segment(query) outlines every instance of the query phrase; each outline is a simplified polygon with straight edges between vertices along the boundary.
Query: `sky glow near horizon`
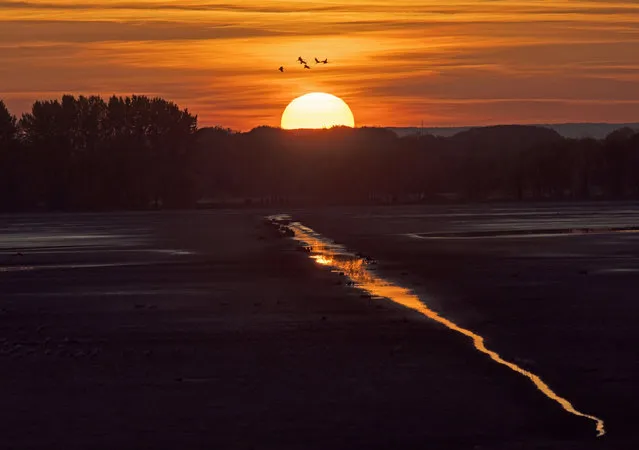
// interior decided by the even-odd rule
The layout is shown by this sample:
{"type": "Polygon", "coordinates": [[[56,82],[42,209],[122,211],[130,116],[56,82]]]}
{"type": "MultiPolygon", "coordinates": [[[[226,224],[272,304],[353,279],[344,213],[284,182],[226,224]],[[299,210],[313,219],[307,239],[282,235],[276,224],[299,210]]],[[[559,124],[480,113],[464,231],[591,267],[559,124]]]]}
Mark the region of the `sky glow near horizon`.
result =
{"type": "Polygon", "coordinates": [[[27,111],[34,100],[60,97],[63,93],[112,95],[143,94],[167,98],[199,115],[200,126],[219,125],[245,131],[259,125],[278,126],[282,112],[291,99],[309,92],[321,91],[340,96],[350,105],[358,125],[417,126],[452,126],[509,123],[594,122],[639,122],[639,2],[603,0],[468,0],[464,1],[352,0],[347,2],[296,0],[257,1],[253,0],[218,1],[106,0],[76,2],[68,0],[0,1],[0,96],[15,115],[27,111]],[[329,64],[303,70],[295,61],[297,57],[329,59],[329,64]],[[276,70],[281,64],[288,69],[282,74],[276,70]]]}

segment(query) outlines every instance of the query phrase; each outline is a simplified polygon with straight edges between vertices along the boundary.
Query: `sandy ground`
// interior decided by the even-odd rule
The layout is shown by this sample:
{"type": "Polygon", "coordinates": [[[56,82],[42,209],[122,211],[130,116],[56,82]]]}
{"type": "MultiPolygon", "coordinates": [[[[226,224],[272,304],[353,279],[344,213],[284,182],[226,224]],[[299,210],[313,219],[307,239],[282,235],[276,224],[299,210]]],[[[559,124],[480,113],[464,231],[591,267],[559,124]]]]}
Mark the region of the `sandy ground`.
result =
{"type": "Polygon", "coordinates": [[[333,239],[379,260],[377,272],[415,291],[436,311],[485,337],[490,347],[539,375],[580,410],[602,417],[606,422],[607,435],[597,445],[624,448],[637,441],[635,425],[639,417],[634,399],[637,395],[639,367],[637,355],[639,304],[639,233],[607,233],[583,235],[525,236],[491,238],[437,239],[438,235],[530,230],[559,228],[585,229],[625,228],[639,225],[639,206],[632,204],[586,204],[582,205],[539,205],[534,208],[509,205],[450,208],[407,207],[403,208],[332,209],[319,212],[298,212],[297,217],[333,239]],[[420,240],[410,234],[433,237],[420,240]]]}
{"type": "Polygon", "coordinates": [[[238,448],[385,448],[400,446],[428,448],[632,448],[636,406],[636,302],[639,235],[453,240],[416,239],[404,234],[514,227],[533,220],[632,223],[639,215],[639,208],[614,205],[607,212],[599,206],[576,208],[570,213],[553,208],[543,220],[537,211],[433,208],[333,209],[290,212],[312,228],[378,259],[380,272],[414,289],[437,310],[483,334],[491,345],[534,369],[580,409],[604,418],[609,435],[597,440],[591,422],[568,414],[534,389],[529,382],[477,353],[466,340],[413,312],[384,301],[370,301],[336,275],[318,267],[288,239],[277,238],[261,221],[267,211],[23,216],[0,217],[0,259],[0,446],[7,448],[238,448]]]}

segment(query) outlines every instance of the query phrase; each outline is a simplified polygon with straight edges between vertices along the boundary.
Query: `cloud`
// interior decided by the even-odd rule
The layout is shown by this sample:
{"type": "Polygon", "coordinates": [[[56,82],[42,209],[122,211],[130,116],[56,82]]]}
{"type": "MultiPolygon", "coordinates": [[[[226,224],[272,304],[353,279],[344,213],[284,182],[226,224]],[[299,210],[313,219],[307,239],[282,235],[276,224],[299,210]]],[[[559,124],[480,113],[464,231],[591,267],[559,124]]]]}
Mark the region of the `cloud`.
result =
{"type": "Polygon", "coordinates": [[[196,26],[186,23],[159,22],[145,23],[135,23],[104,21],[25,21],[5,22],[0,27],[0,43],[56,42],[74,42],[81,43],[115,41],[158,41],[245,38],[252,38],[278,35],[283,37],[286,33],[271,31],[265,29],[218,24],[214,25],[196,26]]]}
{"type": "Polygon", "coordinates": [[[541,3],[537,0],[413,1],[352,0],[348,2],[289,0],[259,2],[255,0],[219,1],[102,1],[78,3],[70,0],[27,1],[0,1],[0,77],[2,84],[0,95],[13,108],[25,108],[33,100],[69,92],[77,94],[147,94],[167,97],[199,114],[202,124],[218,124],[246,130],[262,123],[277,125],[283,107],[294,97],[313,90],[328,91],[345,98],[351,104],[359,124],[415,124],[423,118],[433,124],[458,124],[568,120],[636,120],[639,97],[639,6],[636,1],[562,0],[541,3]],[[299,56],[329,58],[330,64],[305,71],[294,61],[299,56]],[[276,70],[281,64],[287,68],[283,75],[276,70]]]}
{"type": "Polygon", "coordinates": [[[174,3],[152,1],[128,2],[63,2],[27,1],[6,1],[0,0],[0,9],[55,10],[145,10],[156,11],[160,10],[187,11],[228,11],[262,13],[288,13],[292,11],[316,12],[321,11],[337,11],[345,9],[338,5],[313,5],[305,4],[297,5],[288,3],[279,6],[275,5],[265,5],[258,2],[251,4],[237,4],[221,2],[184,2],[174,3]]]}

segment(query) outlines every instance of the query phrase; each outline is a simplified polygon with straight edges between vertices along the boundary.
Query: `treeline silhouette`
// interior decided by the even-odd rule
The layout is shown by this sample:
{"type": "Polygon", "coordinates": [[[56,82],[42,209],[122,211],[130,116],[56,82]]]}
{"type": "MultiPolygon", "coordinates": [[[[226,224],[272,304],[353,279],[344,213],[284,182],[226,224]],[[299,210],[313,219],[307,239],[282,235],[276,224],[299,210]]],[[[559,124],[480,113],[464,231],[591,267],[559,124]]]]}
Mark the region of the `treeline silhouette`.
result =
{"type": "Polygon", "coordinates": [[[298,205],[507,200],[622,199],[639,198],[639,132],[625,128],[613,132],[605,140],[565,139],[551,129],[532,126],[498,126],[472,129],[447,138],[429,135],[401,137],[384,128],[373,128],[288,131],[262,126],[244,134],[221,128],[197,128],[197,117],[166,100],[141,96],[101,98],[65,96],[60,100],[34,102],[31,112],[17,120],[0,100],[0,211],[186,208],[225,205],[294,204],[298,205]]]}

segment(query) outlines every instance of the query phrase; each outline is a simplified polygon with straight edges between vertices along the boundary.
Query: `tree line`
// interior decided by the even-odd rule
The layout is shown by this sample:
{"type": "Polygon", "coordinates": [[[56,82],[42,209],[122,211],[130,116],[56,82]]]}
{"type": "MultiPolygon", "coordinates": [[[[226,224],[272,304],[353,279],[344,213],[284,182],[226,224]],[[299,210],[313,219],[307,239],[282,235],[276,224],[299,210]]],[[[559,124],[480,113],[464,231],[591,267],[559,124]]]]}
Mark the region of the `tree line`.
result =
{"type": "Polygon", "coordinates": [[[151,99],[145,96],[115,97],[105,100],[97,96],[85,97],[63,96],[61,100],[34,102],[30,113],[24,114],[19,121],[9,113],[4,103],[0,102],[0,210],[51,209],[71,210],[117,208],[146,208],[154,203],[177,207],[188,203],[191,196],[189,179],[190,163],[198,119],[173,103],[157,98],[151,99]]]}
{"type": "Polygon", "coordinates": [[[564,138],[551,129],[532,126],[498,126],[471,129],[446,138],[429,135],[400,137],[388,129],[374,128],[284,131],[278,128],[258,127],[244,134],[221,128],[197,128],[197,117],[165,99],[140,96],[108,98],[63,96],[61,100],[38,101],[18,120],[0,100],[0,211],[186,208],[236,204],[286,204],[305,205],[506,200],[623,199],[639,198],[639,133],[631,129],[619,129],[602,140],[564,138]]]}

